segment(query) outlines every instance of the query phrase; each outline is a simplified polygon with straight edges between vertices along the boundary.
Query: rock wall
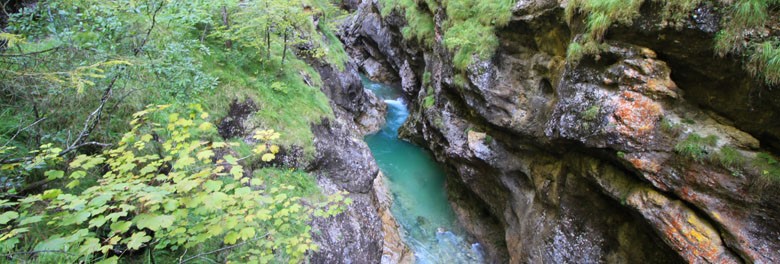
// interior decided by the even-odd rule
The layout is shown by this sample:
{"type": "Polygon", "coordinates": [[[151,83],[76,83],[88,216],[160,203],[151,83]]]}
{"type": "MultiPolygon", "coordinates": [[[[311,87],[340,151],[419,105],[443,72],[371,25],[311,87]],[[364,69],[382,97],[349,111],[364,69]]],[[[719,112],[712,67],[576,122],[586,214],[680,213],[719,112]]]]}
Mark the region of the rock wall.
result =
{"type": "Polygon", "coordinates": [[[323,82],[322,90],[330,99],[335,116],[334,120],[327,119],[313,126],[317,153],[313,163],[308,165],[307,170],[318,176],[318,184],[324,192],[329,194],[341,191],[349,192],[348,196],[353,202],[343,213],[334,217],[316,219],[312,224],[314,240],[320,245],[320,250],[313,253],[310,259],[311,263],[398,263],[405,259],[407,264],[411,255],[408,249],[401,239],[395,219],[389,212],[389,207],[392,202],[372,154],[363,139],[366,134],[379,130],[384,124],[386,105],[370,92],[364,89],[355,65],[348,62],[342,70],[333,65],[318,59],[308,58],[307,62],[317,70],[323,82]]]}
{"type": "MultiPolygon", "coordinates": [[[[640,17],[630,26],[613,25],[605,39],[605,51],[573,62],[566,59],[567,46],[585,26],[580,22],[566,23],[563,17],[566,1],[542,0],[516,2],[512,22],[497,31],[501,46],[491,59],[475,62],[464,72],[452,68],[452,55],[438,39],[430,49],[403,39],[399,31],[406,23],[397,11],[382,18],[378,1],[363,0],[340,34],[357,66],[374,80],[400,82],[414,110],[401,135],[431,150],[450,173],[447,184],[451,201],[462,223],[486,247],[491,263],[631,262],[758,263],[780,263],[780,195],[773,189],[778,186],[755,161],[759,152],[777,153],[780,134],[780,89],[765,86],[743,70],[739,59],[714,57],[712,41],[720,18],[715,6],[703,3],[681,27],[673,27],[661,20],[658,6],[649,0],[642,7],[640,17]],[[424,86],[421,80],[424,73],[431,73],[430,86],[424,86]],[[422,102],[426,96],[434,96],[434,104],[427,108],[422,102]]],[[[431,11],[439,33],[446,14],[440,7],[431,11]]]]}

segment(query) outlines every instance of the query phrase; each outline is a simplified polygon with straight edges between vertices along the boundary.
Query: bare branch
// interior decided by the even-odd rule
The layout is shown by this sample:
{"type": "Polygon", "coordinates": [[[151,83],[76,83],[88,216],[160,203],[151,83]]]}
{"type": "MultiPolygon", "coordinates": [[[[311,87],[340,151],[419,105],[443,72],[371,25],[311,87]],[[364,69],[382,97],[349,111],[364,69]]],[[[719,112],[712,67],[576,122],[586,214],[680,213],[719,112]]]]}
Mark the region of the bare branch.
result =
{"type": "Polygon", "coordinates": [[[0,54],[0,57],[23,57],[41,54],[58,50],[61,47],[55,47],[53,48],[52,48],[44,50],[32,52],[20,54],[0,54]]]}
{"type": "Polygon", "coordinates": [[[23,128],[18,129],[16,133],[1,147],[5,147],[13,141],[22,131],[26,130],[35,125],[45,120],[46,119],[45,117],[37,120],[31,124],[23,128]]]}

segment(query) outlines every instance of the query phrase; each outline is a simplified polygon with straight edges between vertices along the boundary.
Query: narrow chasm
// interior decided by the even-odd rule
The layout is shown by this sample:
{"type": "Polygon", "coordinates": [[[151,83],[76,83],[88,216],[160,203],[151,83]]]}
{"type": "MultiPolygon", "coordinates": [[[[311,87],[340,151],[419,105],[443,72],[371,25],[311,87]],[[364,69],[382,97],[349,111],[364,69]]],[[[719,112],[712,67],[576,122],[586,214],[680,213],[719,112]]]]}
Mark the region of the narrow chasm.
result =
{"type": "Polygon", "coordinates": [[[391,211],[399,223],[404,241],[413,251],[416,263],[483,263],[483,252],[479,243],[473,242],[459,223],[448,201],[445,186],[445,173],[426,150],[398,138],[398,130],[410,115],[402,98],[399,87],[372,82],[364,77],[364,85],[387,103],[388,107],[386,125],[377,133],[367,136],[366,140],[386,180],[394,202],[391,211]]]}

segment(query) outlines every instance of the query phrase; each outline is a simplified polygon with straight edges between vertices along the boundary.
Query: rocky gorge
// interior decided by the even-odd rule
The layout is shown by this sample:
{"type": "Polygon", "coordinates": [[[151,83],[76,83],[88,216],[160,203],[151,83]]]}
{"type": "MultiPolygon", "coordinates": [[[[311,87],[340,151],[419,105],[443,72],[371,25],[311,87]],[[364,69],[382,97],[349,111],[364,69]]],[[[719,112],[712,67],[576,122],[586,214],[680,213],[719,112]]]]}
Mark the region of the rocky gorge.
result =
{"type": "MultiPolygon", "coordinates": [[[[445,47],[440,35],[447,15],[439,1],[420,1],[416,4],[433,18],[436,38],[429,47],[403,37],[402,29],[408,22],[401,11],[382,15],[382,1],[343,1],[343,7],[353,13],[343,22],[339,35],[352,60],[347,78],[324,67],[318,68],[339,120],[315,127],[319,157],[313,166],[326,190],[344,189],[351,192],[355,202],[341,220],[314,225],[323,232],[317,236],[323,245],[350,241],[349,245],[327,246],[314,255],[313,262],[340,259],[345,263],[398,262],[404,250],[393,233],[393,222],[372,188],[378,169],[359,136],[376,128],[376,119],[365,116],[383,116],[381,103],[363,91],[357,76],[358,69],[374,81],[399,83],[412,112],[401,130],[401,136],[431,151],[448,173],[446,182],[449,199],[462,225],[485,249],[488,263],[623,263],[640,261],[658,263],[774,263],[780,261],[780,211],[774,176],[780,131],[778,89],[748,74],[737,56],[717,57],[712,43],[719,26],[718,4],[702,3],[680,24],[669,23],[662,18],[660,4],[646,0],[632,24],[611,26],[599,53],[577,60],[567,59],[567,47],[584,32],[582,22],[566,22],[567,1],[541,0],[515,2],[510,23],[495,30],[500,44],[493,56],[476,60],[463,70],[454,67],[452,51],[445,47]]],[[[770,27],[770,34],[777,34],[777,27],[770,27]]]]}

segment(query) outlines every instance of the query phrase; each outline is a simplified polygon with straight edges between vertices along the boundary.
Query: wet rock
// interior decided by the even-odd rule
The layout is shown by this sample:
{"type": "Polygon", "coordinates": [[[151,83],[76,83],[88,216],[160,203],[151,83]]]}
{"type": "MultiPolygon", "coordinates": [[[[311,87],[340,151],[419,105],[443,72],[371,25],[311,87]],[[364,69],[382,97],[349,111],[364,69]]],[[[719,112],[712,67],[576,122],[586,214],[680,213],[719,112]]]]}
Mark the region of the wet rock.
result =
{"type": "Polygon", "coordinates": [[[343,68],[330,64],[322,60],[308,57],[303,53],[299,55],[317,70],[323,82],[321,89],[330,99],[335,119],[323,119],[319,124],[312,124],[316,152],[314,160],[306,166],[306,170],[317,176],[318,185],[326,195],[344,191],[348,192],[347,197],[353,201],[342,214],[329,218],[317,218],[312,223],[314,241],[321,247],[310,255],[311,263],[379,263],[388,256],[404,259],[404,252],[408,251],[400,240],[390,239],[395,219],[387,213],[386,202],[382,198],[385,191],[382,185],[374,185],[379,170],[368,147],[362,139],[367,134],[378,130],[384,125],[386,108],[385,104],[369,91],[365,90],[353,63],[346,63],[343,68]]]}
{"type": "Polygon", "coordinates": [[[402,239],[399,231],[400,227],[390,210],[393,203],[393,199],[385,182],[386,180],[381,171],[374,181],[374,187],[379,205],[379,214],[382,221],[382,229],[384,240],[382,258],[381,263],[386,264],[393,264],[397,263],[404,264],[414,263],[414,257],[413,253],[405,244],[402,239]]]}
{"type": "Polygon", "coordinates": [[[374,179],[379,171],[367,146],[357,133],[351,131],[345,121],[338,120],[324,120],[321,124],[314,126],[315,144],[317,155],[312,165],[307,169],[317,175],[319,185],[326,195],[340,191],[348,191],[353,202],[343,213],[331,218],[319,218],[314,220],[312,224],[314,240],[320,245],[320,250],[312,254],[311,259],[313,263],[376,263],[380,261],[383,251],[382,220],[377,212],[378,204],[373,186],[374,179]]]}
{"type": "Polygon", "coordinates": [[[221,137],[225,139],[229,139],[237,137],[243,137],[250,134],[253,128],[248,124],[246,123],[251,114],[255,113],[258,110],[256,104],[250,99],[248,99],[242,103],[235,99],[229,106],[228,115],[221,120],[218,126],[218,131],[221,137]]]}
{"type": "MultiPolygon", "coordinates": [[[[751,162],[759,151],[776,152],[780,147],[779,89],[771,89],[744,72],[738,60],[713,56],[711,39],[718,30],[719,16],[712,5],[703,4],[681,24],[660,20],[658,6],[648,1],[633,25],[611,27],[602,53],[576,61],[566,61],[566,48],[580,28],[563,23],[563,8],[567,1],[517,1],[511,23],[497,32],[501,45],[494,57],[471,64],[465,72],[452,68],[451,55],[439,40],[425,50],[409,49],[417,44],[404,41],[398,30],[405,24],[396,13],[382,19],[375,2],[363,0],[343,34],[352,52],[396,72],[413,111],[400,134],[432,151],[451,173],[446,183],[452,204],[465,228],[484,245],[491,263],[631,262],[638,259],[660,263],[692,262],[701,263],[774,263],[780,261],[780,197],[766,188],[776,188],[779,183],[767,183],[751,162]],[[745,158],[745,163],[724,162],[722,151],[731,148],[745,158]],[[420,84],[424,72],[431,73],[430,89],[420,84]],[[422,100],[430,95],[433,91],[434,105],[422,108],[422,100]],[[684,148],[691,147],[700,154],[693,155],[684,148]]],[[[436,23],[441,23],[443,12],[433,11],[436,23]]]]}

